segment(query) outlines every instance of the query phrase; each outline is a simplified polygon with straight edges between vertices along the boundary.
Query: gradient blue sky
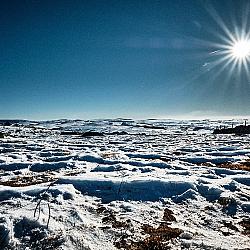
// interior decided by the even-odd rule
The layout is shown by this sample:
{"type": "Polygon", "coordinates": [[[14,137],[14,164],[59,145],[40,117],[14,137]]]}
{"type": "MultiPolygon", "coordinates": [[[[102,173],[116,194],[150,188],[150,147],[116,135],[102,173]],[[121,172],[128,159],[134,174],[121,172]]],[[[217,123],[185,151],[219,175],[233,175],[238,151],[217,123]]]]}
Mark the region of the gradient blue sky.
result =
{"type": "Polygon", "coordinates": [[[250,115],[250,80],[245,71],[233,72],[232,77],[228,77],[229,68],[227,67],[218,75],[223,63],[212,69],[207,67],[213,59],[210,53],[216,49],[209,42],[223,43],[217,35],[224,35],[223,31],[211,16],[208,10],[211,6],[216,10],[232,33],[235,26],[241,30],[241,19],[248,7],[246,1],[237,0],[233,1],[164,0],[160,1],[152,0],[95,1],[61,0],[25,0],[1,0],[0,8],[0,118],[47,119],[70,118],[79,118],[84,119],[122,117],[145,118],[171,118],[176,117],[245,116],[250,115]]]}

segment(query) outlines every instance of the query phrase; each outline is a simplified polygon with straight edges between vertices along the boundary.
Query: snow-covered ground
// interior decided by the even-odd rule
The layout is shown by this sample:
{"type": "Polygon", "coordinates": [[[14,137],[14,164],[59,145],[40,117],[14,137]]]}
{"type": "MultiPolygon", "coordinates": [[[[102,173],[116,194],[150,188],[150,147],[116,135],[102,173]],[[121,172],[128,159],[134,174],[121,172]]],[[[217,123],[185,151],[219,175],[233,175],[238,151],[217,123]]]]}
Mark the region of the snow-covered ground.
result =
{"type": "Polygon", "coordinates": [[[213,129],[222,125],[233,126],[240,121],[211,121],[207,120],[197,121],[151,120],[136,121],[127,119],[114,119],[116,120],[74,121],[63,120],[42,122],[17,121],[10,124],[0,125],[4,138],[0,138],[0,249],[115,249],[119,248],[132,249],[250,249],[250,174],[249,170],[250,160],[250,135],[213,135],[213,129]],[[100,132],[87,137],[87,131],[100,132]],[[244,166],[239,169],[233,166],[244,166]]]}

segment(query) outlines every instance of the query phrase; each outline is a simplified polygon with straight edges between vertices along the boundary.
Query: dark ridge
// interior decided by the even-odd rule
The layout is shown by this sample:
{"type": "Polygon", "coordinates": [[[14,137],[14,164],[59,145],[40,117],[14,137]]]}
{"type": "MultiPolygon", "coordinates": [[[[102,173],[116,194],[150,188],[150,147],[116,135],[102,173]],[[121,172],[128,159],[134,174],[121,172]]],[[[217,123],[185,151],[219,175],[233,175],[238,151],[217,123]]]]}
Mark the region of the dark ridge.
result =
{"type": "Polygon", "coordinates": [[[81,135],[82,133],[81,132],[73,131],[63,131],[62,130],[61,135],[81,135]]]}
{"type": "Polygon", "coordinates": [[[100,132],[90,131],[82,133],[83,138],[84,137],[95,136],[104,136],[104,134],[100,132]]]}
{"type": "Polygon", "coordinates": [[[209,130],[209,127],[201,126],[196,126],[198,127],[194,127],[193,130],[194,131],[198,131],[203,129],[208,130],[209,130]]]}
{"type": "Polygon", "coordinates": [[[161,126],[157,126],[146,124],[139,124],[141,125],[138,124],[134,126],[136,127],[150,129],[165,129],[165,127],[161,126]]]}
{"type": "Polygon", "coordinates": [[[0,125],[5,126],[10,126],[15,124],[19,124],[21,123],[21,124],[29,122],[28,120],[21,120],[15,119],[17,120],[13,120],[5,119],[7,120],[3,119],[5,120],[0,120],[0,125]]]}
{"type": "Polygon", "coordinates": [[[214,134],[241,134],[239,135],[244,134],[250,134],[250,125],[246,126],[247,125],[240,125],[233,128],[229,128],[215,129],[213,133],[214,134]]]}
{"type": "Polygon", "coordinates": [[[125,131],[113,131],[115,132],[105,133],[108,135],[127,135],[129,134],[125,131]]]}
{"type": "Polygon", "coordinates": [[[61,135],[78,135],[84,137],[99,136],[104,136],[104,134],[100,132],[90,131],[85,132],[71,131],[63,131],[62,130],[61,135]]]}

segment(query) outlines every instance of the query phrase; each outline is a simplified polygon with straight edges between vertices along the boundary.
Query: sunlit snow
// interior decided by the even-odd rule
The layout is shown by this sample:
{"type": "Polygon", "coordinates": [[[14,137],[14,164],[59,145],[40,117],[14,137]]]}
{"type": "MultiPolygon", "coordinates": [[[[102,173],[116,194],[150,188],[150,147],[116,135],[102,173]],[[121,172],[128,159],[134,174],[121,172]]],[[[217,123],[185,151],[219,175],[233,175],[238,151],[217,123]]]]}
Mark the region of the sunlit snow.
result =
{"type": "Polygon", "coordinates": [[[127,242],[140,242],[148,236],[142,228],[146,226],[158,227],[163,221],[165,208],[171,210],[176,221],[167,222],[171,227],[180,229],[180,235],[164,243],[172,249],[250,249],[249,236],[243,222],[250,219],[250,171],[231,167],[250,163],[250,135],[214,135],[212,130],[222,125],[229,126],[238,124],[242,121],[216,121],[204,120],[200,121],[150,120],[137,121],[126,119],[116,119],[112,120],[73,121],[63,120],[43,122],[16,121],[6,125],[0,125],[0,131],[3,135],[0,145],[0,246],[16,249],[33,249],[40,244],[53,245],[54,249],[116,249],[123,239],[127,242]],[[88,137],[83,135],[86,131],[99,132],[88,137]]]}

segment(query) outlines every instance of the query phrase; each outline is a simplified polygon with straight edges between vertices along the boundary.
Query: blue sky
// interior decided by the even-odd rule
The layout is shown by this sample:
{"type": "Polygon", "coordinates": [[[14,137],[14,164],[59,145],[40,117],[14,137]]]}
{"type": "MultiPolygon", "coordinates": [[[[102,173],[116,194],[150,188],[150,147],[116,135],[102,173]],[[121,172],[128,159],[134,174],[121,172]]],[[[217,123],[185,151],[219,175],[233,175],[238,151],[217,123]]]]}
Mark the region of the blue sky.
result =
{"type": "Polygon", "coordinates": [[[205,1],[195,0],[155,1],[151,0],[95,1],[62,0],[46,1],[33,0],[7,1],[2,0],[0,4],[0,118],[46,119],[73,118],[87,119],[121,117],[146,118],[157,117],[161,118],[211,116],[250,116],[250,80],[244,69],[233,72],[228,78],[229,66],[220,72],[226,61],[213,68],[208,67],[217,58],[211,58],[211,52],[216,51],[211,42],[224,43],[219,37],[225,35],[208,10],[212,6],[233,34],[235,25],[241,30],[241,19],[248,7],[247,1],[205,1]]]}

